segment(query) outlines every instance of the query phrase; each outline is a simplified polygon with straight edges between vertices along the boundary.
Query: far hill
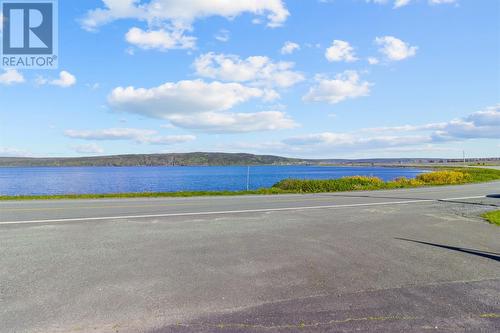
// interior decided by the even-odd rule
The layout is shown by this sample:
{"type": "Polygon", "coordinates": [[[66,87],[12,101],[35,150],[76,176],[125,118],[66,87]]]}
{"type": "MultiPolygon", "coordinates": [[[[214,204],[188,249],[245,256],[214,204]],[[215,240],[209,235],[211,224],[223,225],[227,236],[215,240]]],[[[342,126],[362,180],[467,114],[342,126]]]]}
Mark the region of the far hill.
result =
{"type": "Polygon", "coordinates": [[[197,152],[195,153],[150,154],[132,155],[100,156],[94,157],[62,158],[35,158],[13,157],[0,157],[0,166],[6,166],[10,167],[21,166],[50,166],[54,167],[61,166],[220,166],[243,165],[272,165],[303,164],[308,163],[307,160],[295,159],[269,155],[258,155],[238,153],[207,153],[197,152]]]}
{"type": "MultiPolygon", "coordinates": [[[[307,159],[291,158],[269,155],[257,155],[241,153],[230,153],[194,152],[192,153],[146,154],[65,158],[39,158],[17,157],[0,157],[0,167],[56,167],[101,166],[207,166],[284,165],[356,165],[365,166],[370,165],[383,166],[406,165],[447,164],[463,164],[464,160],[458,159],[407,158],[397,159],[384,158],[380,159],[360,159],[356,160],[340,159],[307,159]]],[[[468,164],[500,164],[500,158],[486,158],[482,159],[467,159],[468,164]]]]}

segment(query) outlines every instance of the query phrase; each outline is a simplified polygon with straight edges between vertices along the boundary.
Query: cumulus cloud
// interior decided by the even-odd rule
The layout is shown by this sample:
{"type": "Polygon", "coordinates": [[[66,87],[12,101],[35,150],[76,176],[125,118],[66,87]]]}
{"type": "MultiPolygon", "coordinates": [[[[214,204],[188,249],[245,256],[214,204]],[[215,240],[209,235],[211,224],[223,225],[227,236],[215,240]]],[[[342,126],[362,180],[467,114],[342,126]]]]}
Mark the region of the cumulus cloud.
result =
{"type": "Polygon", "coordinates": [[[482,111],[478,111],[472,114],[465,119],[465,120],[473,123],[478,126],[500,126],[500,104],[496,104],[498,105],[489,107],[482,111]]]}
{"type": "Polygon", "coordinates": [[[465,117],[451,120],[447,122],[423,124],[424,125],[408,125],[389,127],[368,128],[360,130],[361,132],[370,133],[384,133],[425,132],[430,133],[430,137],[437,141],[447,141],[451,140],[487,138],[495,139],[500,138],[500,104],[494,106],[488,107],[483,110],[472,113],[465,117]]]}
{"type": "Polygon", "coordinates": [[[277,111],[264,111],[266,112],[246,113],[226,113],[208,112],[192,115],[173,115],[169,117],[170,122],[175,126],[195,130],[200,130],[205,132],[224,133],[250,132],[278,130],[295,128],[298,125],[283,112],[277,111]]]}
{"type": "Polygon", "coordinates": [[[316,83],[303,98],[304,101],[317,102],[327,102],[331,104],[336,104],[347,99],[352,99],[370,95],[370,88],[372,84],[366,81],[361,81],[359,74],[355,71],[346,71],[335,76],[335,78],[331,79],[323,75],[316,75],[316,83]]]}
{"type": "Polygon", "coordinates": [[[375,39],[375,43],[380,46],[379,51],[390,61],[399,61],[415,56],[418,49],[418,46],[412,46],[405,42],[395,37],[391,36],[384,36],[382,37],[378,37],[375,39]]]}
{"type": "Polygon", "coordinates": [[[213,16],[219,16],[231,19],[245,13],[253,14],[261,17],[266,16],[269,27],[279,27],[285,22],[289,14],[282,0],[240,0],[236,1],[220,0],[210,0],[212,1],[198,0],[189,1],[183,0],[152,0],[148,1],[130,0],[103,0],[104,7],[99,8],[89,11],[85,17],[81,21],[83,27],[88,30],[94,30],[103,25],[118,19],[136,19],[148,22],[149,25],[161,24],[167,22],[177,26],[181,25],[185,26],[189,26],[197,19],[213,16]]]}
{"type": "Polygon", "coordinates": [[[72,147],[75,152],[83,154],[100,154],[104,153],[104,149],[102,148],[98,145],[94,143],[90,144],[77,145],[72,147]]]}
{"type": "Polygon", "coordinates": [[[253,87],[248,87],[238,83],[227,83],[215,82],[207,83],[201,80],[183,81],[175,83],[166,83],[158,87],[148,89],[131,87],[125,88],[119,87],[113,90],[108,99],[110,106],[117,111],[129,112],[160,119],[168,120],[172,126],[198,131],[224,133],[264,131],[293,128],[297,125],[285,113],[278,111],[271,111],[248,113],[229,112],[233,107],[253,99],[268,101],[276,97],[273,93],[266,90],[253,87]]]}
{"type": "Polygon", "coordinates": [[[443,125],[442,128],[434,133],[434,139],[439,140],[470,139],[479,138],[500,139],[500,104],[487,108],[484,110],[473,113],[465,118],[453,120],[443,125]]]}
{"type": "Polygon", "coordinates": [[[378,58],[374,57],[369,57],[367,60],[370,65],[375,65],[380,63],[378,62],[380,62],[378,58]]]}
{"type": "Polygon", "coordinates": [[[412,1],[410,0],[395,0],[394,5],[395,8],[398,8],[403,7],[407,5],[412,1]]]}
{"type": "Polygon", "coordinates": [[[418,125],[408,125],[391,127],[373,128],[362,129],[354,133],[343,133],[327,132],[310,134],[288,138],[282,141],[283,144],[295,147],[316,147],[320,149],[375,149],[392,147],[397,148],[402,148],[410,146],[428,144],[434,144],[475,139],[500,139],[500,104],[481,111],[475,112],[461,119],[455,119],[447,122],[418,125]]]}
{"type": "Polygon", "coordinates": [[[70,87],[76,84],[76,77],[70,73],[66,71],[61,71],[63,72],[60,72],[59,78],[54,80],[50,82],[50,84],[65,88],[70,87]]]}
{"type": "Polygon", "coordinates": [[[238,83],[227,83],[215,82],[207,83],[201,80],[187,80],[176,82],[168,82],[160,86],[148,89],[143,88],[125,87],[119,87],[114,89],[108,98],[109,104],[116,110],[139,114],[155,118],[166,119],[173,114],[190,114],[194,113],[223,111],[228,110],[239,104],[255,98],[266,99],[269,97],[265,91],[261,89],[251,87],[247,87],[238,83]]]}
{"type": "Polygon", "coordinates": [[[225,144],[223,148],[236,149],[243,149],[257,153],[263,153],[299,155],[316,157],[321,156],[332,157],[332,154],[350,156],[354,153],[358,156],[367,155],[396,155],[406,152],[414,153],[419,152],[424,153],[435,152],[440,154],[461,151],[461,143],[470,140],[478,139],[485,140],[494,140],[491,144],[500,146],[496,143],[500,137],[500,104],[475,112],[461,118],[439,123],[432,123],[417,125],[406,125],[389,127],[367,128],[349,132],[337,132],[329,131],[293,136],[278,141],[244,142],[233,142],[225,144]]]}
{"type": "Polygon", "coordinates": [[[161,145],[168,145],[189,142],[195,140],[197,137],[190,135],[159,136],[157,131],[153,130],[129,128],[109,128],[111,129],[91,130],[66,130],[64,133],[66,137],[77,139],[98,141],[119,140],[129,140],[137,142],[135,143],[161,145]]]}
{"type": "Polygon", "coordinates": [[[166,51],[172,49],[194,49],[196,42],[196,38],[192,36],[185,36],[183,30],[168,30],[164,29],[154,30],[148,30],[146,31],[136,27],[133,27],[127,32],[125,37],[127,42],[142,49],[157,49],[162,51],[166,51]]]}
{"type": "Polygon", "coordinates": [[[66,71],[61,71],[59,75],[59,78],[55,79],[49,79],[42,77],[41,76],[36,79],[36,84],[39,85],[45,85],[47,84],[56,86],[64,88],[67,88],[72,86],[76,84],[77,81],[75,76],[72,74],[66,71]]]}
{"type": "Polygon", "coordinates": [[[331,46],[326,49],[325,55],[326,59],[330,62],[339,62],[343,61],[348,62],[353,62],[358,60],[355,54],[354,48],[348,42],[341,40],[334,40],[331,46]]]}
{"type": "Polygon", "coordinates": [[[25,82],[24,76],[19,72],[16,70],[12,69],[8,69],[3,72],[5,73],[0,74],[0,85],[10,85],[17,84],[25,82]]]}
{"type": "Polygon", "coordinates": [[[300,50],[300,45],[294,42],[288,41],[287,42],[286,41],[281,49],[281,54],[285,55],[294,53],[295,51],[300,50]]]}
{"type": "Polygon", "coordinates": [[[304,80],[304,76],[300,72],[293,71],[294,62],[273,62],[270,58],[263,56],[252,56],[245,59],[241,59],[235,55],[216,54],[211,52],[200,56],[195,60],[194,65],[196,72],[199,76],[225,81],[240,82],[249,82],[258,86],[264,86],[286,88],[294,85],[304,80]]]}

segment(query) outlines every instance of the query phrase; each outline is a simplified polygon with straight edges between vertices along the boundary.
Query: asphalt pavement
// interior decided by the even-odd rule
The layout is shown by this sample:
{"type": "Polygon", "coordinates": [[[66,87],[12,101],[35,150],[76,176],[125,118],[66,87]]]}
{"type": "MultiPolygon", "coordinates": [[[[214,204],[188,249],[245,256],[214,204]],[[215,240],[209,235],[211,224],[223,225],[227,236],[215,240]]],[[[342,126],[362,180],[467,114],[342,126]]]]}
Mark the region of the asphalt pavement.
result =
{"type": "Polygon", "coordinates": [[[484,222],[479,214],[500,207],[500,182],[485,184],[386,191],[274,196],[85,200],[0,202],[0,332],[219,332],[320,331],[347,332],[362,331],[385,332],[500,332],[500,228],[484,222]]]}

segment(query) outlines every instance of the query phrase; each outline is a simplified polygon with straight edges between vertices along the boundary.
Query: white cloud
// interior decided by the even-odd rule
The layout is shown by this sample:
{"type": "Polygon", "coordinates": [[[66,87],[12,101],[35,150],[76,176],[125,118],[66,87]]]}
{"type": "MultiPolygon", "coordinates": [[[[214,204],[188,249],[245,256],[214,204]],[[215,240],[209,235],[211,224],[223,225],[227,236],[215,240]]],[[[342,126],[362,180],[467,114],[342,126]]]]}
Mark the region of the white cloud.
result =
{"type": "Polygon", "coordinates": [[[369,133],[394,133],[425,132],[430,133],[433,138],[437,141],[445,141],[458,139],[489,138],[495,139],[500,137],[500,103],[498,105],[486,108],[485,110],[475,112],[463,118],[456,119],[446,122],[436,123],[432,123],[421,125],[408,125],[388,127],[368,128],[359,131],[369,133]]]}
{"type": "Polygon", "coordinates": [[[293,147],[306,147],[325,150],[332,149],[376,149],[392,147],[396,149],[406,149],[410,146],[436,144],[447,142],[460,141],[474,139],[500,139],[500,104],[481,111],[475,112],[463,118],[441,123],[435,123],[420,125],[410,125],[390,127],[360,129],[356,132],[346,133],[324,132],[292,137],[282,141],[283,144],[293,147]],[[382,134],[386,132],[391,134],[382,134]]]}
{"type": "Polygon", "coordinates": [[[155,145],[171,145],[184,143],[191,142],[197,139],[196,138],[196,137],[192,135],[170,135],[168,136],[161,136],[149,138],[141,143],[145,143],[155,145]]]}
{"type": "Polygon", "coordinates": [[[384,36],[382,37],[378,37],[375,39],[375,43],[380,46],[379,51],[386,56],[387,59],[391,61],[399,61],[415,56],[418,49],[418,46],[411,46],[407,43],[399,39],[392,36],[384,36]]]}
{"type": "Polygon", "coordinates": [[[325,55],[326,59],[330,62],[339,62],[343,61],[348,62],[353,62],[357,60],[354,49],[348,42],[340,40],[334,40],[331,46],[326,49],[325,55]]]}
{"type": "Polygon", "coordinates": [[[194,65],[197,74],[204,77],[226,81],[239,82],[249,82],[255,85],[274,86],[282,88],[290,87],[304,80],[304,76],[300,73],[292,70],[294,66],[294,62],[273,62],[270,58],[263,56],[252,56],[245,59],[241,59],[235,55],[228,55],[222,54],[208,53],[200,56],[195,60],[194,65]]]}
{"type": "Polygon", "coordinates": [[[0,145],[0,156],[3,157],[27,157],[31,156],[31,154],[24,150],[19,149],[10,147],[1,147],[0,145]]]}
{"type": "MultiPolygon", "coordinates": [[[[366,0],[367,2],[371,2],[379,4],[385,4],[392,3],[394,8],[400,8],[408,5],[414,1],[412,0],[366,0]]],[[[428,3],[432,5],[447,4],[452,4],[457,2],[457,0],[428,0],[428,3]]]]}
{"type": "Polygon", "coordinates": [[[394,4],[394,8],[398,8],[403,7],[407,5],[412,1],[410,0],[395,0],[394,4]]]}
{"type": "Polygon", "coordinates": [[[430,123],[432,124],[416,125],[409,125],[382,127],[370,128],[366,128],[359,130],[361,131],[371,133],[382,133],[387,132],[391,133],[398,132],[413,132],[431,130],[438,130],[443,129],[446,125],[446,123],[430,123]]]}
{"type": "Polygon", "coordinates": [[[61,71],[60,74],[59,79],[54,80],[49,83],[63,88],[72,86],[76,84],[76,77],[70,73],[66,71],[61,71]]]}
{"type": "Polygon", "coordinates": [[[230,39],[230,33],[229,31],[225,29],[222,29],[213,37],[217,40],[221,42],[228,42],[230,39]]]}
{"type": "Polygon", "coordinates": [[[196,38],[191,36],[185,36],[183,30],[168,30],[164,29],[156,30],[151,30],[145,31],[136,27],[132,27],[127,33],[125,37],[129,43],[142,49],[157,49],[162,51],[166,51],[170,49],[194,49],[196,42],[196,38]]]}
{"type": "Polygon", "coordinates": [[[64,133],[67,137],[79,139],[90,140],[129,140],[142,141],[146,138],[157,133],[157,132],[153,130],[149,130],[129,128],[109,128],[111,129],[95,130],[66,130],[64,133]]]}
{"type": "Polygon", "coordinates": [[[361,129],[350,132],[336,132],[330,131],[293,136],[277,141],[230,142],[220,146],[225,149],[236,150],[244,149],[256,153],[268,153],[295,156],[327,157],[338,156],[352,157],[353,155],[370,157],[374,155],[383,156],[401,156],[401,153],[409,153],[413,154],[418,152],[430,157],[429,153],[446,154],[453,154],[458,151],[462,152],[462,145],[469,140],[480,139],[482,144],[489,144],[483,140],[490,140],[491,144],[500,147],[498,143],[500,136],[500,104],[481,111],[475,112],[460,119],[439,123],[361,129]]]}
{"type": "Polygon", "coordinates": [[[67,88],[72,86],[76,84],[77,81],[75,76],[70,73],[66,71],[61,71],[58,79],[54,79],[52,80],[45,78],[41,76],[37,77],[36,81],[35,81],[37,85],[45,85],[47,84],[56,86],[64,88],[67,88]]]}
{"type": "Polygon", "coordinates": [[[283,25],[289,15],[284,3],[282,0],[240,0],[236,1],[228,0],[192,0],[188,1],[184,0],[152,0],[148,1],[130,0],[103,0],[104,8],[99,8],[89,11],[82,21],[82,25],[85,29],[94,30],[103,25],[118,19],[136,19],[146,21],[151,25],[156,25],[168,22],[176,26],[182,25],[189,26],[197,19],[213,16],[219,16],[231,19],[245,13],[249,13],[260,16],[267,16],[268,27],[277,27],[283,25]]]}
{"type": "Polygon", "coordinates": [[[100,154],[104,153],[104,149],[94,143],[90,144],[86,144],[73,146],[72,148],[75,152],[83,154],[100,154]]]}
{"type": "Polygon", "coordinates": [[[188,129],[199,130],[206,132],[223,133],[250,132],[267,131],[296,128],[297,124],[283,112],[275,111],[264,111],[266,112],[246,113],[226,113],[208,112],[192,115],[173,115],[169,117],[170,122],[175,126],[188,129]]]}
{"type": "Polygon", "coordinates": [[[189,142],[195,140],[197,137],[190,135],[159,136],[157,131],[153,130],[126,128],[109,128],[111,129],[91,130],[67,130],[64,132],[65,136],[76,139],[100,141],[115,140],[131,140],[143,144],[168,145],[189,142]]]}
{"type": "Polygon", "coordinates": [[[443,140],[466,139],[485,138],[496,139],[500,139],[500,103],[495,106],[489,107],[482,111],[475,112],[465,118],[453,120],[443,125],[442,128],[434,133],[434,138],[438,141],[443,140]]]}
{"type": "Polygon", "coordinates": [[[4,73],[0,74],[0,84],[3,85],[9,85],[21,83],[25,82],[24,76],[19,72],[17,70],[11,69],[6,69],[4,73]]]}
{"type": "Polygon", "coordinates": [[[429,3],[434,5],[443,4],[452,4],[457,2],[457,0],[429,0],[429,3]]]}
{"type": "Polygon", "coordinates": [[[286,41],[281,49],[281,54],[285,55],[286,54],[291,54],[296,51],[300,50],[300,45],[294,42],[288,41],[287,42],[286,41]]]}
{"type": "MultiPolygon", "coordinates": [[[[273,93],[262,89],[244,86],[238,83],[227,83],[215,82],[207,83],[201,80],[183,81],[175,83],[166,83],[158,87],[149,89],[129,87],[125,88],[119,87],[113,90],[108,99],[111,107],[116,110],[133,113],[155,118],[168,120],[173,126],[193,130],[222,133],[248,132],[274,130],[292,128],[297,125],[285,113],[278,111],[272,111],[249,113],[243,113],[227,112],[232,108],[251,99],[260,99],[266,101],[270,97],[274,98],[273,93]]],[[[132,133],[133,138],[146,136],[132,133]]],[[[134,139],[138,141],[145,141],[142,139],[134,139]]]]}
{"type": "Polygon", "coordinates": [[[196,80],[192,81],[186,80],[175,83],[168,82],[160,86],[148,89],[142,88],[126,87],[119,87],[114,89],[108,98],[109,104],[116,110],[139,114],[155,118],[166,119],[173,114],[185,114],[207,112],[213,112],[229,110],[235,106],[254,98],[264,99],[268,98],[267,92],[261,89],[251,87],[247,87],[238,83],[227,83],[215,82],[207,83],[201,80],[196,80]]]}
{"type": "Polygon", "coordinates": [[[321,75],[316,75],[316,83],[303,98],[304,101],[319,102],[327,102],[331,104],[335,104],[348,99],[352,99],[369,95],[372,84],[366,81],[361,81],[359,75],[356,71],[346,71],[337,75],[336,75],[334,79],[329,79],[328,77],[321,75]]]}
{"type": "Polygon", "coordinates": [[[482,111],[478,111],[472,114],[466,118],[466,121],[472,122],[478,126],[500,126],[500,103],[495,106],[489,107],[482,111]]]}
{"type": "Polygon", "coordinates": [[[312,134],[294,137],[283,140],[283,143],[296,146],[309,146],[320,145],[332,147],[351,148],[355,148],[359,149],[363,148],[367,149],[375,147],[396,147],[404,145],[413,145],[427,143],[431,140],[428,136],[383,136],[367,137],[349,133],[338,133],[326,132],[324,133],[312,134]]]}
{"type": "Polygon", "coordinates": [[[369,57],[367,60],[370,65],[375,65],[380,63],[378,62],[380,62],[378,58],[373,57],[369,57]]]}
{"type": "Polygon", "coordinates": [[[370,2],[378,4],[384,4],[393,3],[393,7],[396,8],[397,8],[403,7],[409,4],[413,0],[367,0],[365,1],[370,2]]]}

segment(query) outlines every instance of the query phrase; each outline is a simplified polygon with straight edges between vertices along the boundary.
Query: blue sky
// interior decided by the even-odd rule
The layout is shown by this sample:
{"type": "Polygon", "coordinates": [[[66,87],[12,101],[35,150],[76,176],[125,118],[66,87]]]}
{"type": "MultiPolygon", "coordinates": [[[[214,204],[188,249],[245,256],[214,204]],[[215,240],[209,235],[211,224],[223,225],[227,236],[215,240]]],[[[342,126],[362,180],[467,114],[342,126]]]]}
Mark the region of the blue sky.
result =
{"type": "Polygon", "coordinates": [[[237,0],[147,0],[94,0],[78,1],[60,0],[59,5],[59,68],[55,70],[0,71],[0,156],[79,156],[111,154],[204,151],[242,152],[318,158],[416,157],[460,157],[463,151],[474,157],[500,156],[500,2],[484,0],[237,0]]]}

